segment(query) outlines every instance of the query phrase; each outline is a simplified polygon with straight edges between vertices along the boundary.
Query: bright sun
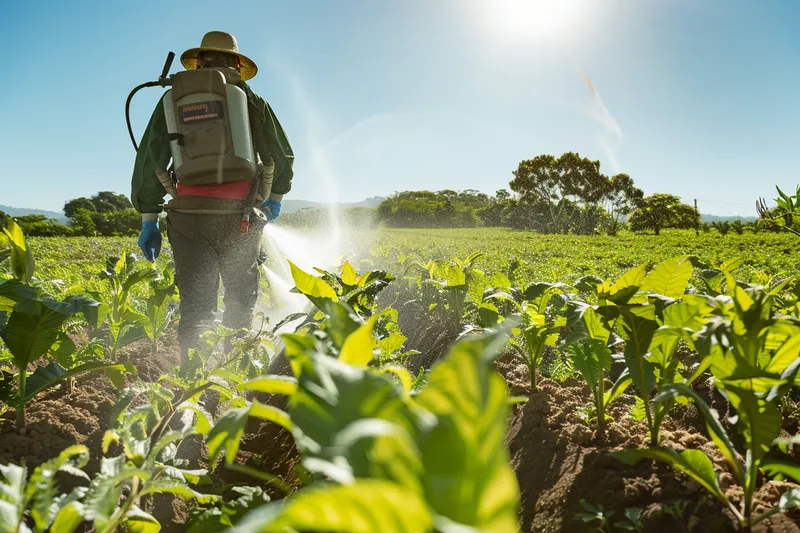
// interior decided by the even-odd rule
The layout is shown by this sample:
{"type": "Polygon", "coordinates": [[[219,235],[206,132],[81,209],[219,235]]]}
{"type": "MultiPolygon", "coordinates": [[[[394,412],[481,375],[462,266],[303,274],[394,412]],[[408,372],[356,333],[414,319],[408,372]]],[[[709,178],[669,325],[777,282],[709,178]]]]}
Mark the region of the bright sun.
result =
{"type": "Polygon", "coordinates": [[[484,5],[486,16],[486,22],[490,24],[494,33],[498,34],[501,38],[515,43],[526,42],[542,42],[558,40],[565,34],[574,30],[578,23],[587,15],[586,10],[588,2],[584,0],[489,0],[484,5]]]}

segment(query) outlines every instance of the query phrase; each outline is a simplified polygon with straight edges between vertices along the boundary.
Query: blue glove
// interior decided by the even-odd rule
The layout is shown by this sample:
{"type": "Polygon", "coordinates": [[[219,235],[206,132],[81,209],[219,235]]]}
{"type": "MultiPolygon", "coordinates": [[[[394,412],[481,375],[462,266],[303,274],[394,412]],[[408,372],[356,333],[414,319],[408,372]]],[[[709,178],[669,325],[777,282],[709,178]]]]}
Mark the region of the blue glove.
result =
{"type": "Polygon", "coordinates": [[[142,222],[142,229],[138,240],[138,244],[144,255],[148,261],[153,262],[157,259],[160,253],[162,242],[162,238],[157,221],[152,220],[142,222]]]}
{"type": "Polygon", "coordinates": [[[268,199],[263,203],[263,207],[266,212],[268,221],[272,221],[279,217],[280,212],[281,208],[281,202],[270,199],[268,199]]]}

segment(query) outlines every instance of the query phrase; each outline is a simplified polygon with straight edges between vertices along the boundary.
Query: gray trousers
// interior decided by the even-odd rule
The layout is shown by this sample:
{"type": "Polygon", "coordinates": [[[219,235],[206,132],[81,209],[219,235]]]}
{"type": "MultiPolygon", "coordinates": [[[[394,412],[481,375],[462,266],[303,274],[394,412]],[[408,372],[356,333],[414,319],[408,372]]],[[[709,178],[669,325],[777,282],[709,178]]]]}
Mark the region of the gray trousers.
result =
{"type": "Polygon", "coordinates": [[[199,347],[201,334],[211,328],[218,305],[220,279],[224,289],[224,311],[222,325],[234,329],[251,327],[258,294],[260,275],[257,263],[262,233],[265,222],[257,216],[251,216],[250,229],[247,234],[240,234],[241,215],[194,214],[169,211],[167,218],[168,237],[173,253],[180,300],[180,320],[178,328],[178,337],[183,362],[188,360],[189,349],[199,347]]]}

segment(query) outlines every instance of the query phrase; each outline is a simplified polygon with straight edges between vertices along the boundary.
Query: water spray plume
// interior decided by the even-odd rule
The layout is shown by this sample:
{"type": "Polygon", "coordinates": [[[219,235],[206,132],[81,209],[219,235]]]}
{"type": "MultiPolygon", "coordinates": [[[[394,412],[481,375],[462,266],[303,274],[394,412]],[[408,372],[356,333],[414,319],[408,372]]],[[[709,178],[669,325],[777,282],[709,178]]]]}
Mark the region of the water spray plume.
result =
{"type": "MultiPolygon", "coordinates": [[[[270,309],[262,310],[275,323],[291,314],[306,311],[309,303],[305,296],[291,291],[295,285],[292,276],[289,261],[306,271],[311,272],[316,267],[326,269],[336,269],[341,261],[341,240],[338,234],[331,234],[327,232],[320,234],[309,233],[269,224],[264,229],[262,246],[267,256],[267,264],[261,265],[269,287],[270,309]]],[[[291,324],[287,324],[281,331],[291,331],[291,324]]]]}

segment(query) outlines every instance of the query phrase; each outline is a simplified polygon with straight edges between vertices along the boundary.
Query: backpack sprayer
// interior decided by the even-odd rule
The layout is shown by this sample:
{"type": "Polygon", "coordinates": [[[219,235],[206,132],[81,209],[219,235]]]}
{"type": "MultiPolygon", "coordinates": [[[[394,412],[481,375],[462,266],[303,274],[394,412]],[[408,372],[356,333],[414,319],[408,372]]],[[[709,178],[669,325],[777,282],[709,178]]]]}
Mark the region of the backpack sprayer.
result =
{"type": "Polygon", "coordinates": [[[240,233],[248,233],[251,212],[254,206],[263,174],[262,162],[271,160],[269,154],[258,150],[258,158],[254,146],[266,147],[261,128],[252,129],[250,124],[259,124],[256,108],[250,105],[246,94],[238,85],[241,79],[237,70],[228,68],[205,68],[180,72],[167,76],[176,54],[169,52],[161,74],[157,81],[146,82],[134,88],[127,98],[125,109],[127,126],[133,146],[138,151],[130,120],[130,104],[134,95],[142,88],[158,86],[168,88],[162,99],[170,145],[173,166],[170,170],[155,172],[167,192],[176,197],[175,181],[188,185],[209,185],[247,181],[251,181],[240,226],[240,233]]]}

